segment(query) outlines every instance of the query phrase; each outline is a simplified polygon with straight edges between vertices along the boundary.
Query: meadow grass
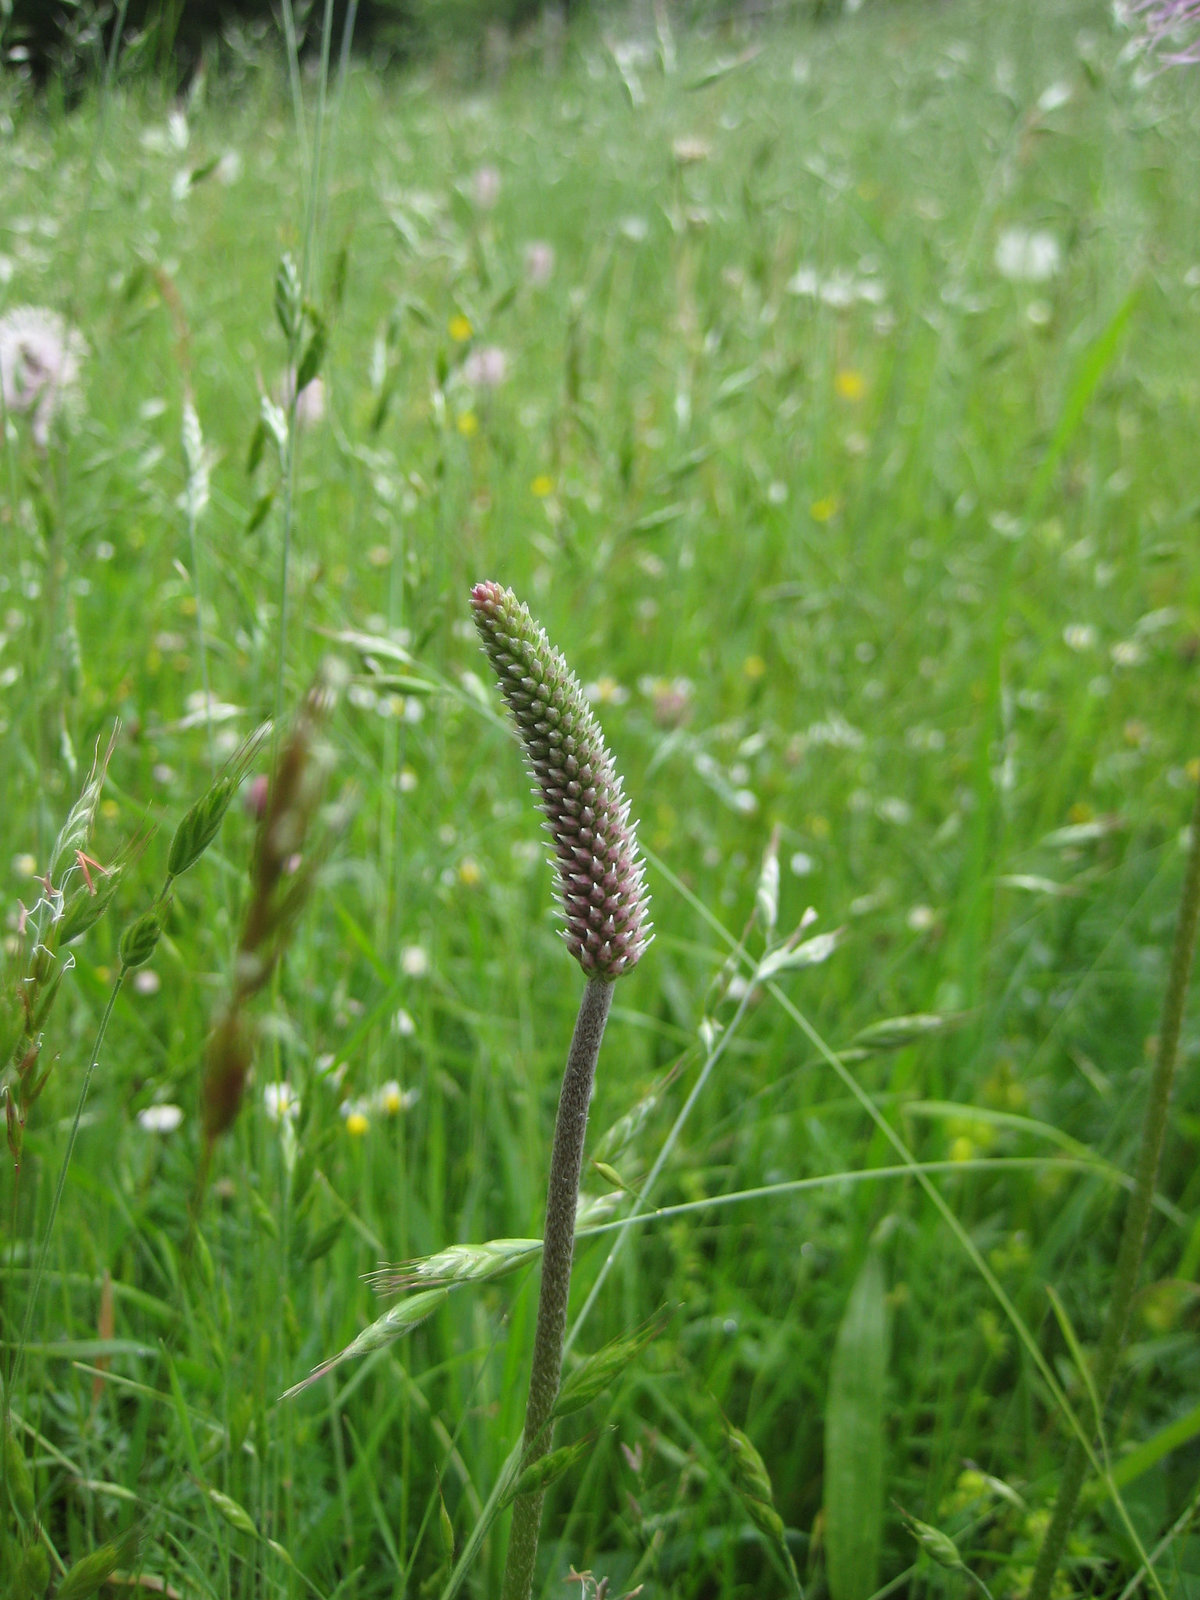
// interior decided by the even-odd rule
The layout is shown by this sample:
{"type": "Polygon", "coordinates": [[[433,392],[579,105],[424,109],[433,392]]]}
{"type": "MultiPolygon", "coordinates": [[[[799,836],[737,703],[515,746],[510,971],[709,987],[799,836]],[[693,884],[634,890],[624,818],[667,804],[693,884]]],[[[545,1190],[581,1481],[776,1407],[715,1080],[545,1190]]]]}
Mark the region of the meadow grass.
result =
{"type": "MultiPolygon", "coordinates": [[[[589,1445],[548,1496],[537,1593],[562,1594],[571,1566],[651,1595],[727,1597],[789,1592],[746,1439],[764,1463],[791,1556],[809,1593],[960,1593],[964,1579],[923,1555],[900,1510],[947,1533],[994,1595],[1023,1593],[1047,1518],[1106,1302],[1166,974],[1196,768],[1200,612],[1195,431],[1200,284],[1195,78],[1139,72],[1104,7],[967,4],[876,6],[831,25],[675,37],[638,26],[574,35],[559,71],[519,58],[502,82],[469,92],[444,75],[331,74],[319,126],[317,85],[256,57],[200,84],[181,107],[122,77],[72,111],[1,88],[0,306],[53,305],[88,339],[80,412],[43,453],[10,417],[0,467],[0,807],[9,989],[30,957],[18,924],[99,743],[121,722],[87,853],[107,865],[135,840],[108,914],[78,943],[46,1026],[47,1087],[29,1111],[19,1183],[4,1170],[0,1369],[48,1544],[63,1566],[136,1527],[141,1551],[120,1567],[190,1597],[446,1595],[457,1560],[464,1594],[499,1592],[504,1520],[471,1539],[521,1431],[537,1282],[528,1266],[438,1295],[426,1320],[282,1403],[279,1397],[381,1315],[364,1273],[466,1243],[537,1236],[558,1081],[582,982],[559,944],[534,810],[468,617],[471,583],[494,577],[524,597],[587,685],[641,822],[657,938],[616,995],[593,1104],[585,1189],[616,1207],[577,1251],[571,1358],[654,1327],[602,1398],[558,1430],[589,1445]],[[174,827],[267,717],[282,732],[330,652],[352,675],[330,722],[329,853],[260,1010],[255,1076],[197,1194],[205,1043],[229,995],[255,844],[253,773],[204,857],[178,882],[153,959],[122,983],[81,1115],[54,1231],[45,1229],[124,929],[158,894],[174,827]],[[843,930],[811,966],[758,974],[769,889],[744,943],[773,830],[778,830],[778,938],[843,930]],[[322,326],[325,417],[289,431],[285,373],[322,326]],[[297,270],[288,335],[272,309],[283,256],[297,270]],[[881,1041],[862,1030],[919,1013],[948,1021],[881,1041]],[[164,1103],[185,1113],[169,1134],[137,1120],[164,1103]],[[922,1162],[957,1231],[912,1173],[922,1162]]],[[[1161,1593],[1198,1594],[1197,1089],[1191,1012],[1151,1247],[1107,1442],[1114,1483],[1090,1483],[1070,1549],[1073,1592],[1121,1595],[1152,1549],[1161,1593]]]]}

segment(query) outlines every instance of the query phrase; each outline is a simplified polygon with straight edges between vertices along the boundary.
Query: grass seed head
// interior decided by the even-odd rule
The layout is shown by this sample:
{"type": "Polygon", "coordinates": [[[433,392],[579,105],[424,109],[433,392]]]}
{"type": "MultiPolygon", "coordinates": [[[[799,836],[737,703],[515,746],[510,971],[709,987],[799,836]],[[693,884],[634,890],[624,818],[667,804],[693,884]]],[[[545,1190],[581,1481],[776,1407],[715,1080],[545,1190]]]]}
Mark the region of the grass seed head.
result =
{"type": "Polygon", "coordinates": [[[256,736],[241,749],[230,766],[190,808],[178,825],[172,840],[168,861],[168,871],[172,877],[179,877],[194,865],[214,841],[234,793],[239,784],[251,757],[261,741],[261,736],[256,736]]]}
{"type": "Polygon", "coordinates": [[[223,1017],[210,1041],[202,1090],[202,1118],[205,1135],[212,1142],[232,1125],[240,1109],[253,1056],[253,1037],[249,1024],[234,1010],[223,1017]]]}
{"type": "Polygon", "coordinates": [[[130,969],[142,966],[151,959],[161,936],[164,916],[169,902],[165,902],[144,912],[122,932],[119,947],[119,954],[123,968],[130,969]]]}
{"type": "Polygon", "coordinates": [[[57,928],[57,942],[60,946],[68,944],[90,930],[105,914],[111,905],[121,878],[123,868],[119,865],[112,868],[91,893],[83,886],[67,900],[57,928]]]}
{"type": "Polygon", "coordinates": [[[612,981],[635,966],[649,941],[648,896],[628,804],[598,723],[577,679],[515,594],[493,582],[476,584],[471,596],[475,623],[522,742],[553,840],[567,947],[588,976],[612,981]]]}

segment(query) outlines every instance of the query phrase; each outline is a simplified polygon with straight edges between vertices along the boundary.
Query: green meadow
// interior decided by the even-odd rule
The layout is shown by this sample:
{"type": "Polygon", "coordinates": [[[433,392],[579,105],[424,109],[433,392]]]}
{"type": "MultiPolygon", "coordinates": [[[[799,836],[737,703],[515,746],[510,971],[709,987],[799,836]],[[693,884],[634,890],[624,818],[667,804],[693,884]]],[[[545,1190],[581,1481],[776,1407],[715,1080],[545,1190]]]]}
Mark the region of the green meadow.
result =
{"type": "MultiPolygon", "coordinates": [[[[379,1600],[498,1595],[509,1513],[492,1495],[521,1430],[537,1299],[536,1246],[458,1258],[465,1275],[288,1399],[282,1396],[433,1280],[374,1288],[449,1246],[539,1239],[557,1090],[583,979],[558,938],[548,845],[467,605],[472,583],[493,578],[523,598],[585,685],[639,819],[656,937],[615,995],[592,1105],[566,1370],[621,1339],[607,1385],[555,1435],[578,1449],[548,1495],[535,1594],[721,1600],[792,1594],[785,1545],[808,1597],[1025,1595],[1074,1429],[1095,1423],[1095,1360],[1147,1102],[1199,776],[1200,78],[1148,68],[1104,4],[868,3],[854,15],[684,28],[661,9],[530,35],[478,83],[439,65],[393,73],[245,41],[176,102],[120,62],[73,107],[0,81],[0,323],[20,306],[49,307],[77,332],[78,378],[45,429],[9,400],[0,468],[0,1017],[10,1141],[0,1167],[0,1375],[8,1434],[0,1594],[44,1596],[90,1553],[103,1596],[379,1600]],[[332,686],[309,731],[313,789],[267,981],[247,1002],[254,1061],[211,1138],[214,1040],[237,986],[266,779],[316,681],[332,686]],[[179,822],[219,782],[231,801],[208,848],[160,894],[179,822]],[[45,1583],[19,1577],[29,1547],[45,1551],[45,1583]],[[57,921],[98,915],[68,948],[57,921]]],[[[1200,1597],[1200,1030],[1189,1008],[1139,1291],[1055,1595],[1200,1597]]]]}

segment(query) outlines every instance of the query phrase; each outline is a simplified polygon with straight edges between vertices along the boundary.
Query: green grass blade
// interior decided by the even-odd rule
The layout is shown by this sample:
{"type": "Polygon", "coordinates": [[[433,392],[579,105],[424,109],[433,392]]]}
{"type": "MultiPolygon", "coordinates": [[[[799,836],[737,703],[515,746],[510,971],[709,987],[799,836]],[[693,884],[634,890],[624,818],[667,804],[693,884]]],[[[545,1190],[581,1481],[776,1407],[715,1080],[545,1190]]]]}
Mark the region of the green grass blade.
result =
{"type": "Polygon", "coordinates": [[[888,1335],[884,1269],[880,1249],[871,1247],[854,1286],[838,1332],[831,1369],[825,1421],[825,1530],[828,1579],[832,1600],[865,1600],[876,1590],[883,1531],[885,1394],[888,1353],[888,1335]]]}

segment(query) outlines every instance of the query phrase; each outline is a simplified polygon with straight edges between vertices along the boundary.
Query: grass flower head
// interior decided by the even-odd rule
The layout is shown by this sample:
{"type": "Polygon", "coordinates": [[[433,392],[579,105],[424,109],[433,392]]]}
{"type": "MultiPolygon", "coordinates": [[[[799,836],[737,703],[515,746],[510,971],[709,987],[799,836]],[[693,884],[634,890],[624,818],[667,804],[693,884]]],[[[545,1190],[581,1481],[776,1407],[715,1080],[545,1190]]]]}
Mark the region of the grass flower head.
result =
{"type": "Polygon", "coordinates": [[[474,587],[471,598],[476,625],[525,749],[554,845],[567,946],[587,975],[612,980],[633,968],[649,941],[648,898],[627,799],[583,689],[545,633],[511,591],[487,581],[474,587]]]}

